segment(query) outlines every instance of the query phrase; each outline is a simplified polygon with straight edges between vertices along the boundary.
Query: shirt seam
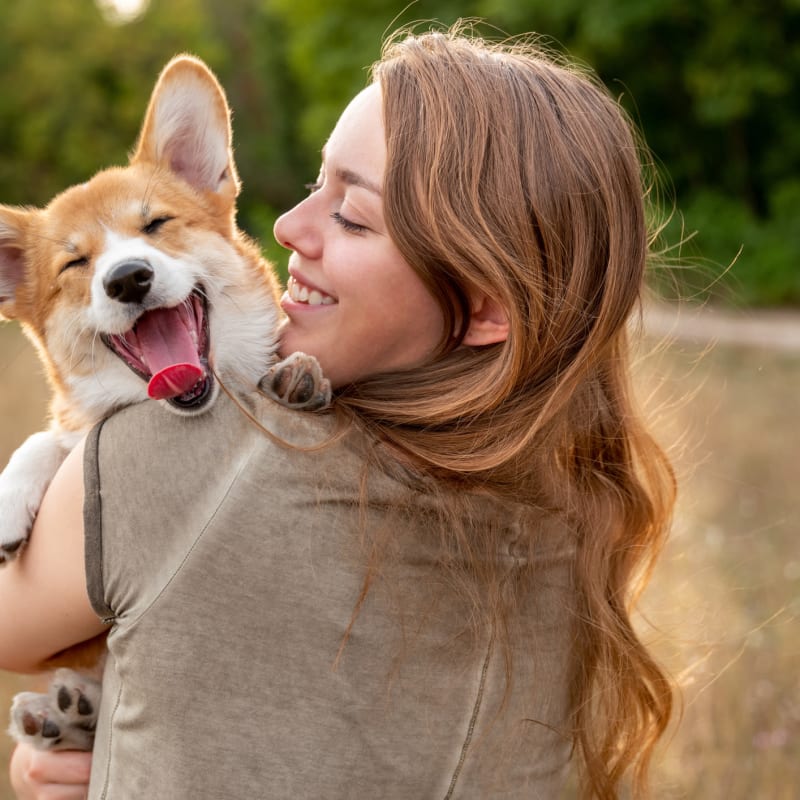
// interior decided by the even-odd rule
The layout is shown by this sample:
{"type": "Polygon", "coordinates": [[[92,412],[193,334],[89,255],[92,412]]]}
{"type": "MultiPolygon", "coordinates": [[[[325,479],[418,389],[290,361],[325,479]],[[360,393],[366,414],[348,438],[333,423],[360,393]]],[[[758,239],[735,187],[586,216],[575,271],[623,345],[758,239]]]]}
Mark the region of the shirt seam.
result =
{"type": "Polygon", "coordinates": [[[494,637],[491,635],[487,648],[481,671],[477,694],[468,726],[462,746],[459,759],[454,771],[447,792],[442,800],[450,800],[453,796],[457,782],[463,768],[476,726],[479,713],[481,709],[489,667],[493,650],[494,637]]]}
{"type": "Polygon", "coordinates": [[[87,592],[92,608],[105,624],[114,621],[114,614],[106,599],[103,561],[104,553],[102,531],[102,508],[101,485],[99,465],[100,455],[100,439],[105,420],[94,427],[87,440],[86,446],[87,450],[84,460],[84,480],[85,492],[83,513],[84,525],[84,564],[87,592]]]}

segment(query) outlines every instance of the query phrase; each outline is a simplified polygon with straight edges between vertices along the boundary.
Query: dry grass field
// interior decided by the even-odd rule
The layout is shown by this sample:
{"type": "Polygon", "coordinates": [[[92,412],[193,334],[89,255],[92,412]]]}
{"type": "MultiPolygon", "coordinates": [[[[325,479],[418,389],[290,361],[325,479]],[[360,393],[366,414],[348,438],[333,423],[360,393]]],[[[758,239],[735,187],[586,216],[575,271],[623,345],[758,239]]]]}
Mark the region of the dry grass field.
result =
{"type": "MultiPolygon", "coordinates": [[[[42,428],[46,418],[48,394],[35,352],[21,334],[16,325],[0,323],[0,465],[4,466],[14,449],[31,433],[42,428]]],[[[7,781],[7,765],[11,747],[11,741],[4,733],[6,727],[7,713],[12,696],[18,691],[29,688],[30,679],[0,671],[0,800],[11,800],[13,796],[7,781]]]]}
{"type": "MultiPolygon", "coordinates": [[[[645,599],[641,628],[683,688],[683,714],[655,767],[655,800],[794,800],[800,796],[800,515],[798,500],[800,480],[800,354],[723,345],[709,349],[675,344],[641,360],[636,374],[641,393],[660,409],[656,421],[663,442],[672,442],[681,483],[681,495],[674,531],[645,599]]],[[[0,326],[0,462],[4,463],[13,448],[44,422],[46,395],[33,352],[13,325],[0,326]]],[[[23,680],[0,672],[0,715],[23,680]]],[[[0,798],[10,798],[4,768],[0,768],[0,798]]],[[[0,740],[0,767],[7,761],[9,742],[0,740]]]]}
{"type": "Polygon", "coordinates": [[[642,627],[683,687],[683,716],[657,766],[655,798],[702,800],[794,800],[800,796],[800,495],[800,427],[798,423],[800,384],[800,353],[778,354],[772,350],[718,346],[706,352],[676,345],[643,364],[639,377],[643,392],[657,386],[659,372],[666,382],[654,391],[664,407],[659,425],[665,440],[675,442],[681,492],[673,533],[643,604],[650,627],[642,627]]]}

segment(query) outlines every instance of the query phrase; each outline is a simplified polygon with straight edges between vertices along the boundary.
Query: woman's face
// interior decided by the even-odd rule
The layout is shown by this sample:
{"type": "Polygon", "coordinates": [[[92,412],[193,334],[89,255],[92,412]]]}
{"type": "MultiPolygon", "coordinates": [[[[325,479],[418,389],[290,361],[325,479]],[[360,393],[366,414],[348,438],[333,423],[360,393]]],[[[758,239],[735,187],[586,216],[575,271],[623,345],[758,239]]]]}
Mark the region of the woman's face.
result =
{"type": "Polygon", "coordinates": [[[333,385],[338,387],[375,373],[409,368],[422,364],[434,353],[441,339],[444,322],[439,305],[403,257],[388,234],[383,213],[382,192],[386,155],[380,88],[374,84],[355,97],[340,118],[323,151],[321,172],[308,197],[276,221],[274,232],[278,243],[292,251],[289,261],[290,279],[280,303],[287,316],[281,328],[281,352],[284,356],[298,350],[315,356],[333,385]]]}

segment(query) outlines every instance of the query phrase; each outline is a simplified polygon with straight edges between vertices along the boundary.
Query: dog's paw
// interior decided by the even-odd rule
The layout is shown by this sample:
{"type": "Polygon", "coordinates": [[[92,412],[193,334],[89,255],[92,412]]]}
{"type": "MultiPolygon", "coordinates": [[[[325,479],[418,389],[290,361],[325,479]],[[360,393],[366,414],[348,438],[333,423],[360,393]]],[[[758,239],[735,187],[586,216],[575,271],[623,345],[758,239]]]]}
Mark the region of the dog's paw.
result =
{"type": "Polygon", "coordinates": [[[15,741],[28,743],[41,750],[54,749],[60,744],[61,729],[57,721],[52,717],[59,717],[54,712],[49,695],[30,692],[24,692],[16,695],[12,701],[10,726],[8,732],[15,741]]]}
{"type": "Polygon", "coordinates": [[[40,750],[56,750],[65,749],[92,750],[102,685],[93,679],[68,669],[58,669],[47,694],[24,692],[16,695],[12,703],[9,733],[17,742],[25,742],[40,750]]]}
{"type": "Polygon", "coordinates": [[[49,688],[49,696],[58,709],[67,725],[80,730],[93,732],[95,727],[102,693],[102,685],[100,681],[86,675],[67,668],[59,668],[55,673],[49,688]]]}
{"type": "Polygon", "coordinates": [[[321,368],[315,357],[296,352],[274,366],[269,370],[259,383],[260,390],[286,407],[313,412],[324,408],[331,402],[331,384],[323,375],[321,368]]]}
{"type": "Polygon", "coordinates": [[[32,435],[16,450],[0,475],[0,565],[14,558],[28,537],[45,491],[62,460],[65,452],[52,432],[48,431],[32,435]]]}
{"type": "Polygon", "coordinates": [[[0,487],[0,540],[0,566],[14,559],[27,539],[31,530],[37,509],[36,504],[29,502],[25,492],[16,490],[12,487],[7,487],[3,481],[0,487]]]}
{"type": "Polygon", "coordinates": [[[27,536],[0,543],[0,566],[2,566],[16,557],[21,547],[27,540],[27,536]]]}

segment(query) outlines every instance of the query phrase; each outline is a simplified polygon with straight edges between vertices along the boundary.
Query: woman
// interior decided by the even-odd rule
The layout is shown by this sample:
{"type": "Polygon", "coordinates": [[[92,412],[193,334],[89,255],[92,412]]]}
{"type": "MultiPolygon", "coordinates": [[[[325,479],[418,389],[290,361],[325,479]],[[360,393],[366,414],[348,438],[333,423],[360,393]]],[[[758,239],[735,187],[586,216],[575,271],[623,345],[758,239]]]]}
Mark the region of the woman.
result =
{"type": "MultiPolygon", "coordinates": [[[[45,500],[29,550],[14,568],[52,580],[67,618],[33,636],[19,669],[104,628],[100,616],[114,620],[90,797],[137,789],[134,796],[415,797],[556,797],[571,754],[580,764],[585,797],[616,798],[625,773],[643,790],[649,757],[670,716],[671,686],[631,628],[630,607],[665,535],[675,490],[670,467],[634,410],[629,386],[627,323],[639,300],[648,247],[638,147],[621,109],[592,79],[524,47],[494,47],[451,32],[401,38],[388,45],[368,87],[346,109],[325,147],[320,175],[307,198],[275,223],[276,239],[291,251],[281,350],[315,354],[337,391],[331,414],[314,417],[287,412],[253,396],[242,400],[273,437],[256,433],[235,403],[223,402],[204,423],[174,421],[149,405],[130,409],[106,423],[65,465],[45,500]],[[56,521],[70,530],[56,565],[39,567],[56,521]],[[137,435],[142,467],[133,470],[125,443],[137,435]],[[141,499],[169,513],[152,521],[141,499]],[[170,530],[169,538],[140,534],[156,526],[170,530]],[[74,561],[85,546],[89,575],[74,561]],[[80,500],[86,491],[85,545],[80,500]]],[[[20,796],[37,797],[43,782],[26,772],[32,754],[22,748],[11,766],[20,796]]],[[[35,767],[60,772],[53,755],[35,767]]]]}

